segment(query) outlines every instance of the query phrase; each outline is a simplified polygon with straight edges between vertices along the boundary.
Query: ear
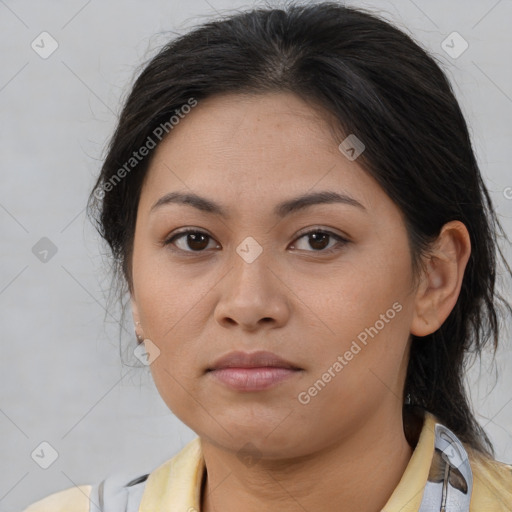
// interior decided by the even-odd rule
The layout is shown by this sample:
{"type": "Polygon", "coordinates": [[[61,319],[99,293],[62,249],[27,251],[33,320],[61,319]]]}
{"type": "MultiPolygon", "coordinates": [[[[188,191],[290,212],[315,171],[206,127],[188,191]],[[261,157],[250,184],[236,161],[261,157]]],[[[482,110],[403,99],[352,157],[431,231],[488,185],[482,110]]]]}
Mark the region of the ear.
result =
{"type": "Polygon", "coordinates": [[[426,264],[421,276],[420,283],[417,289],[415,299],[415,309],[410,333],[417,336],[425,336],[434,332],[442,325],[454,307],[458,298],[462,284],[465,269],[471,253],[471,246],[470,237],[465,225],[459,221],[450,221],[444,225],[437,239],[433,244],[432,249],[426,257],[426,264]]]}
{"type": "Polygon", "coordinates": [[[144,335],[142,327],[140,321],[139,313],[137,304],[132,294],[130,299],[131,305],[133,322],[134,322],[136,336],[140,339],[144,339],[144,335]]]}

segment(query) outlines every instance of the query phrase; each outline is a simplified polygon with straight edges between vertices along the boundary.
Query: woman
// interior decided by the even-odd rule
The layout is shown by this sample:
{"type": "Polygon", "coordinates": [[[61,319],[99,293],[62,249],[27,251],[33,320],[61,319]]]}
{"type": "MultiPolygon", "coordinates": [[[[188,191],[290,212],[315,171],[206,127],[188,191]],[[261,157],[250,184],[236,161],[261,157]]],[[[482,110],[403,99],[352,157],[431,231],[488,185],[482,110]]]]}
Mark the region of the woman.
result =
{"type": "Polygon", "coordinates": [[[85,485],[56,493],[29,507],[26,511],[224,511],[294,510],[409,511],[512,511],[512,466],[494,460],[492,445],[475,419],[463,386],[465,355],[496,343],[499,335],[495,285],[500,227],[476,162],[465,121],[446,77],[431,57],[406,35],[374,15],[332,3],[307,6],[256,10],[204,25],[170,43],[144,69],[127,100],[90,202],[90,210],[113,254],[118,274],[130,299],[139,353],[146,358],[159,392],[173,413],[199,435],[182,451],[149,474],[128,480],[115,475],[98,485],[85,485]]]}

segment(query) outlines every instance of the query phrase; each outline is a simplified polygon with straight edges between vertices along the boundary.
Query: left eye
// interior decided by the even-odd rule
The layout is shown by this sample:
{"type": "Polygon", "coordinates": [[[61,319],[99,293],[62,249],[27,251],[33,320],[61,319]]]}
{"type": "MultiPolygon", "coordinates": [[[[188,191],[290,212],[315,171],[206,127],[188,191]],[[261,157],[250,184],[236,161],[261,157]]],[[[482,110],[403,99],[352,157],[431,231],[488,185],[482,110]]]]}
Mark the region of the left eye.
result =
{"type": "Polygon", "coordinates": [[[325,250],[329,243],[329,239],[335,239],[340,246],[342,246],[348,242],[346,239],[336,234],[329,231],[321,230],[316,229],[303,234],[296,240],[300,240],[307,237],[308,237],[308,245],[316,250],[312,252],[331,252],[336,247],[336,243],[327,250],[325,250]]]}

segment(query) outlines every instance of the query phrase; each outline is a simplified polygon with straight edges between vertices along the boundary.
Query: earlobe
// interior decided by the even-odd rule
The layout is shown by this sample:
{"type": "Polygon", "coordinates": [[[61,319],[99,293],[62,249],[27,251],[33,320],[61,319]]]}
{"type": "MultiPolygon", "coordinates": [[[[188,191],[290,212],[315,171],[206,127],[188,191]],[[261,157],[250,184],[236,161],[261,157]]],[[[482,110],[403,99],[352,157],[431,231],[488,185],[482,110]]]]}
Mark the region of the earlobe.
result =
{"type": "Polygon", "coordinates": [[[429,254],[429,259],[426,270],[422,272],[422,279],[419,287],[416,293],[415,311],[411,328],[411,334],[418,336],[425,336],[437,330],[443,322],[439,320],[438,309],[439,311],[439,299],[441,299],[441,290],[443,286],[443,279],[440,274],[441,270],[439,263],[435,260],[435,256],[429,254]]]}
{"type": "Polygon", "coordinates": [[[132,316],[135,328],[135,332],[137,339],[139,343],[143,341],[144,339],[144,335],[141,324],[138,309],[137,304],[133,298],[133,295],[131,299],[132,316]]]}
{"type": "Polygon", "coordinates": [[[462,284],[465,269],[471,253],[471,246],[469,234],[464,224],[459,221],[451,221],[444,225],[437,239],[433,244],[431,251],[427,254],[425,268],[422,272],[421,280],[416,292],[414,317],[411,326],[411,334],[421,337],[435,332],[444,322],[456,304],[462,284]]]}
{"type": "Polygon", "coordinates": [[[140,321],[137,303],[136,302],[132,295],[129,303],[131,304],[132,316],[134,324],[135,324],[140,321]]]}

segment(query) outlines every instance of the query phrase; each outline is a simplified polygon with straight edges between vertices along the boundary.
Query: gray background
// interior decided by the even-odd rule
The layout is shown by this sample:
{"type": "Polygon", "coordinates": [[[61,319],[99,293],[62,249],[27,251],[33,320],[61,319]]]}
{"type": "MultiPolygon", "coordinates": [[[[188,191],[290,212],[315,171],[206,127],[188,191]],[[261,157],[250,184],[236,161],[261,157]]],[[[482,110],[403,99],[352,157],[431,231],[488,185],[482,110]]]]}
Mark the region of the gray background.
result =
{"type": "MultiPolygon", "coordinates": [[[[94,483],[118,470],[139,474],[150,471],[175,453],[196,435],[172,415],[157,393],[147,367],[133,368],[120,362],[118,335],[119,313],[105,314],[108,280],[99,239],[83,214],[87,195],[100,166],[105,143],[112,131],[120,105],[139,66],[171,36],[228,9],[245,8],[255,4],[217,0],[158,1],[32,1],[0,0],[0,35],[2,62],[0,70],[0,160],[1,172],[0,205],[1,242],[0,305],[1,316],[0,487],[0,512],[16,511],[46,495],[74,485],[94,483]],[[42,31],[48,31],[60,46],[51,56],[44,60],[30,46],[42,31]],[[58,451],[58,459],[47,469],[42,469],[30,455],[45,440],[58,451]],[[45,262],[40,261],[31,250],[43,236],[50,239],[58,251],[45,262]]],[[[399,0],[346,3],[378,10],[438,56],[449,75],[468,120],[482,172],[509,236],[512,232],[512,198],[510,163],[512,159],[512,30],[512,0],[419,1],[399,0]],[[441,46],[442,41],[455,30],[470,44],[467,50],[457,58],[450,57],[441,46]]],[[[487,360],[472,369],[468,382],[477,416],[496,445],[497,459],[512,462],[512,363],[510,326],[497,358],[500,380],[497,386],[487,360]]],[[[127,317],[124,345],[132,339],[131,317],[127,317]]]]}

